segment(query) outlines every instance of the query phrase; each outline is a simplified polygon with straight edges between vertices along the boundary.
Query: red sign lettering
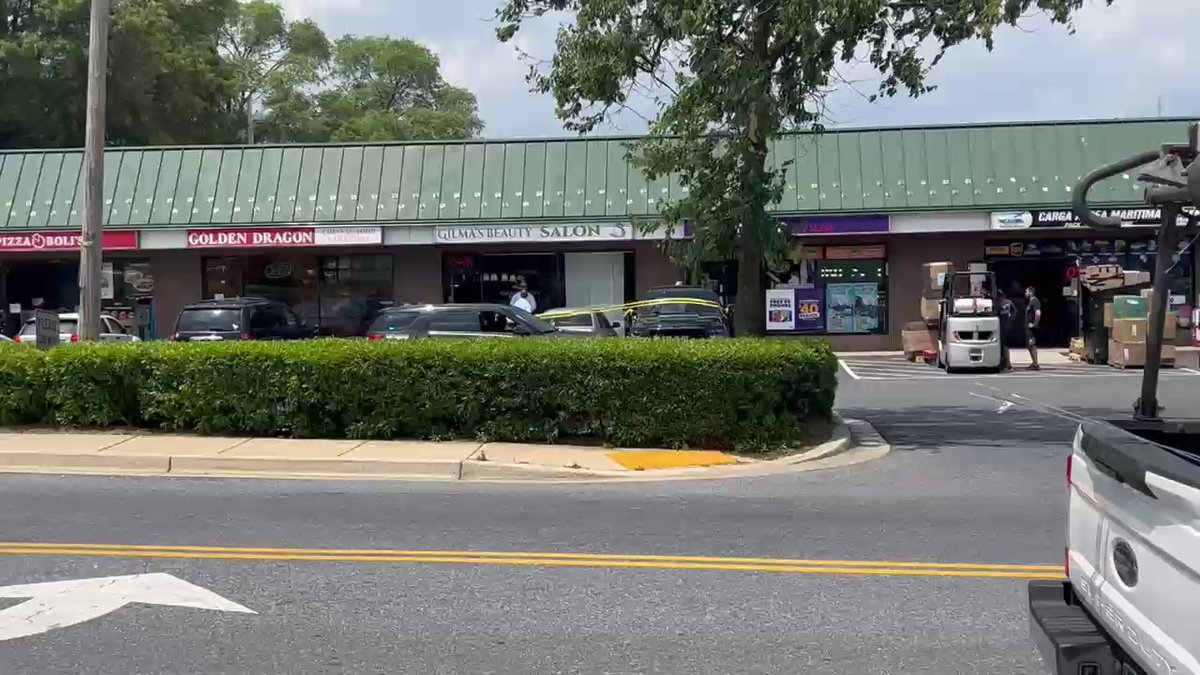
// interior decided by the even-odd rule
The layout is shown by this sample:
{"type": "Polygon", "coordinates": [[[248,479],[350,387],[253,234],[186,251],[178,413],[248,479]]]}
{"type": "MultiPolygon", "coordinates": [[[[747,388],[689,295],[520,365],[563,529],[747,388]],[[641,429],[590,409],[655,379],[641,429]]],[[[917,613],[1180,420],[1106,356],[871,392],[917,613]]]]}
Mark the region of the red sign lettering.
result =
{"type": "MultiPolygon", "coordinates": [[[[0,251],[7,252],[69,251],[79,249],[81,242],[81,233],[72,231],[64,232],[38,232],[0,233],[0,251]]],[[[139,246],[138,231],[115,230],[103,232],[101,245],[104,250],[136,250],[139,246]]]]}

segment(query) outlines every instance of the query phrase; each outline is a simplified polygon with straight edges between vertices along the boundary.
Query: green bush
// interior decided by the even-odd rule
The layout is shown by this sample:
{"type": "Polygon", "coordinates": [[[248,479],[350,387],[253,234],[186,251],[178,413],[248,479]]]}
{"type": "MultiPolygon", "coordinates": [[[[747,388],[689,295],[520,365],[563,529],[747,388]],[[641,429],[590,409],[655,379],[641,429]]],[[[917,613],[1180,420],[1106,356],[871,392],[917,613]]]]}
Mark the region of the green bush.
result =
{"type": "Polygon", "coordinates": [[[45,353],[27,346],[5,343],[0,345],[0,425],[28,424],[43,421],[47,413],[45,395],[45,353]]]}
{"type": "Polygon", "coordinates": [[[697,341],[655,340],[425,340],[381,343],[331,340],[288,343],[150,344],[78,346],[58,349],[43,356],[28,348],[7,350],[0,361],[0,375],[33,391],[23,397],[0,394],[0,416],[17,421],[41,418],[58,424],[88,426],[132,425],[215,434],[348,438],[471,438],[520,442],[564,441],[589,436],[616,446],[770,449],[788,445],[799,437],[806,421],[830,418],[836,387],[836,360],[826,342],[739,340],[697,341]]]}

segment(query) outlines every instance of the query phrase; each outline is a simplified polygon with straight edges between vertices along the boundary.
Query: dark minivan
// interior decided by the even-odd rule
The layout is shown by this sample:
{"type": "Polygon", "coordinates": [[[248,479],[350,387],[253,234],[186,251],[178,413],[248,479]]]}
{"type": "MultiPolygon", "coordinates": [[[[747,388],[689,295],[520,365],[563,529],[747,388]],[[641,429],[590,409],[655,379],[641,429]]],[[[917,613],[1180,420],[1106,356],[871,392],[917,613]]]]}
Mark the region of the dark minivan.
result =
{"type": "Polygon", "coordinates": [[[208,300],[190,304],[184,307],[177,320],[173,340],[183,342],[200,342],[254,340],[294,340],[314,337],[314,330],[304,325],[302,321],[282,303],[260,298],[231,298],[219,300],[208,300]]]}

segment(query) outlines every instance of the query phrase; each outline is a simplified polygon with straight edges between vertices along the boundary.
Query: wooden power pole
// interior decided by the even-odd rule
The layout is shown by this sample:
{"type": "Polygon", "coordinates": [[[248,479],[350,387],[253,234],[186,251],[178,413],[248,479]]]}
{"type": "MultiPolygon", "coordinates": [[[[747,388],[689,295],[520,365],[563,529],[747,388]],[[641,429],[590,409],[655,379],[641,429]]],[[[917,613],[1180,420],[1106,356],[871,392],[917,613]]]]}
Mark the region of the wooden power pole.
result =
{"type": "Polygon", "coordinates": [[[78,331],[81,341],[95,341],[100,337],[102,246],[104,211],[104,162],[107,64],[110,15],[110,0],[91,0],[84,162],[83,219],[80,252],[80,316],[78,331]]]}

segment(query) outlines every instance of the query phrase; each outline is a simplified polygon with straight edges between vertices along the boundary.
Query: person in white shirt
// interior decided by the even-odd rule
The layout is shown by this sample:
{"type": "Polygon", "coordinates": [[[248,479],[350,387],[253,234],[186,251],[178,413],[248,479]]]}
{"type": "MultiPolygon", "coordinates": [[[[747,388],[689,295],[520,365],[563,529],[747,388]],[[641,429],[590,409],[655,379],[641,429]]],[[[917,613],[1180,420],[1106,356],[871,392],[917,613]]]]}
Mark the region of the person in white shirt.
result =
{"type": "Polygon", "coordinates": [[[537,304],[535,298],[529,293],[528,288],[525,282],[519,282],[516,287],[516,292],[510,297],[510,305],[523,309],[531,314],[535,312],[537,304]]]}

